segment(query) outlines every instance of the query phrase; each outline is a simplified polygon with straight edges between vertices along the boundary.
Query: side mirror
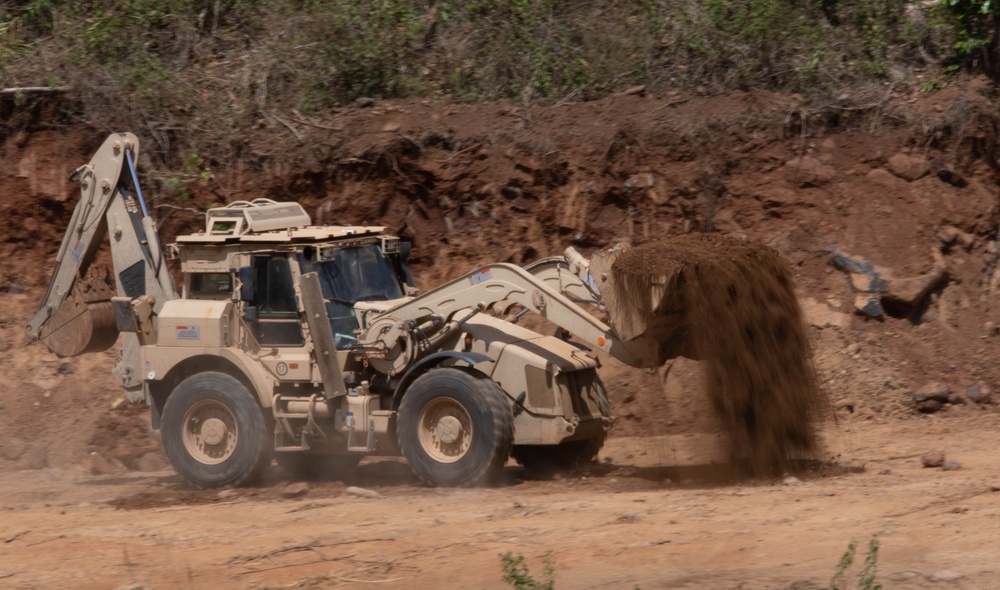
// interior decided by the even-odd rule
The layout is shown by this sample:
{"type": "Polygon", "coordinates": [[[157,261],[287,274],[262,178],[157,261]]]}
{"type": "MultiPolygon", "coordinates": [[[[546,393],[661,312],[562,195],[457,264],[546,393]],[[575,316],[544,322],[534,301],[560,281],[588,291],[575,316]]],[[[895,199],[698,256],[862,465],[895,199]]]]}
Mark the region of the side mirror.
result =
{"type": "Polygon", "coordinates": [[[244,320],[248,322],[255,322],[258,318],[257,307],[253,306],[248,306],[244,308],[243,313],[244,320]]]}
{"type": "Polygon", "coordinates": [[[253,267],[249,266],[244,266],[239,269],[240,289],[240,300],[244,302],[254,301],[253,267]]]}

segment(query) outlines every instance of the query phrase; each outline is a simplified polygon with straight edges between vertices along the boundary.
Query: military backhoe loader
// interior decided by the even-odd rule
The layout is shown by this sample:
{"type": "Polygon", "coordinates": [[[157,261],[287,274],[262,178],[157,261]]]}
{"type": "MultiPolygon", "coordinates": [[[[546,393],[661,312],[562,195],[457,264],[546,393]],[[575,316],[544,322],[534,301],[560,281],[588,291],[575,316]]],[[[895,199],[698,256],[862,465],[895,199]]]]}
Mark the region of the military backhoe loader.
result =
{"type": "Polygon", "coordinates": [[[511,455],[528,469],[569,468],[594,459],[612,422],[595,348],[636,367],[654,367],[683,352],[685,328],[664,312],[652,319],[624,314],[605,323],[583,308],[614,310],[615,285],[609,269],[623,246],[598,253],[589,262],[574,250],[525,266],[492,263],[425,293],[416,291],[407,261],[410,246],[377,226],[315,226],[300,204],[259,199],[208,209],[204,229],[162,249],[139,185],[135,167],[139,146],[136,136],[124,133],[110,136],[89,163],[73,172],[82,194],[65,234],[42,305],[26,326],[28,334],[59,356],[73,356],[122,344],[113,371],[132,401],[147,403],[171,464],[185,481],[197,488],[247,484],[273,463],[300,474],[353,469],[364,455],[403,455],[418,477],[432,486],[467,486],[494,479],[511,455]],[[542,335],[504,319],[531,311],[560,327],[559,336],[542,335]],[[110,245],[111,268],[94,263],[98,248],[106,239],[110,245]],[[183,283],[175,287],[165,257],[178,260],[183,283]]]}

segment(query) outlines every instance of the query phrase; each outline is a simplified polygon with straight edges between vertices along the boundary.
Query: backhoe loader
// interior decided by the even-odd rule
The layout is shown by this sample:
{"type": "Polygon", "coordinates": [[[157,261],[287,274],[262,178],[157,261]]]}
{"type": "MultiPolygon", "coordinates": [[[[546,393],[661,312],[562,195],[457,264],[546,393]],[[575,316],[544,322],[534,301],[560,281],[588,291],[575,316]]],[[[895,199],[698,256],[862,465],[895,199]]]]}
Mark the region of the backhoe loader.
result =
{"type": "MultiPolygon", "coordinates": [[[[301,204],[260,199],[208,209],[204,229],[162,248],[135,173],[140,142],[132,133],[111,134],[89,163],[73,172],[82,193],[64,237],[41,308],[26,325],[29,336],[62,357],[106,350],[121,342],[113,372],[132,401],[147,403],[171,464],[188,485],[199,488],[247,484],[262,474],[274,461],[296,474],[352,470],[365,455],[403,455],[420,480],[435,486],[466,486],[493,481],[511,456],[529,470],[569,468],[595,459],[611,424],[611,411],[594,350],[601,350],[634,367],[655,367],[684,352],[685,328],[668,309],[652,318],[625,313],[603,320],[594,315],[615,309],[616,290],[610,267],[625,245],[602,251],[588,260],[574,250],[523,267],[500,263],[478,268],[424,294],[416,291],[407,261],[410,245],[378,226],[314,225],[301,204]],[[557,336],[543,335],[510,322],[529,310],[559,327],[557,336]],[[105,239],[110,246],[111,267],[94,262],[105,239]],[[165,259],[178,260],[181,285],[175,285],[165,259]]],[[[651,292],[655,307],[664,308],[664,293],[651,292]]]]}

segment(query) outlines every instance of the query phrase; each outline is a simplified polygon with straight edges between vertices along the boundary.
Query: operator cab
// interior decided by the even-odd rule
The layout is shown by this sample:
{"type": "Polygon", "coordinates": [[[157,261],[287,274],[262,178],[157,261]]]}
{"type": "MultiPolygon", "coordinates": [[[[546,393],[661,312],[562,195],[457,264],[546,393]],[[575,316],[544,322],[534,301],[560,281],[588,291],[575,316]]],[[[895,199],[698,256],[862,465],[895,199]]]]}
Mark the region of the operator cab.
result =
{"type": "Polygon", "coordinates": [[[300,276],[313,272],[317,273],[338,349],[351,348],[359,325],[355,303],[392,301],[414,294],[412,277],[407,265],[410,244],[385,234],[382,226],[312,226],[310,217],[299,203],[277,203],[265,198],[250,202],[240,201],[224,207],[210,209],[206,214],[206,228],[199,233],[176,238],[184,277],[183,298],[231,300],[239,305],[243,318],[252,328],[253,335],[261,346],[298,347],[305,343],[296,288],[300,276]]]}

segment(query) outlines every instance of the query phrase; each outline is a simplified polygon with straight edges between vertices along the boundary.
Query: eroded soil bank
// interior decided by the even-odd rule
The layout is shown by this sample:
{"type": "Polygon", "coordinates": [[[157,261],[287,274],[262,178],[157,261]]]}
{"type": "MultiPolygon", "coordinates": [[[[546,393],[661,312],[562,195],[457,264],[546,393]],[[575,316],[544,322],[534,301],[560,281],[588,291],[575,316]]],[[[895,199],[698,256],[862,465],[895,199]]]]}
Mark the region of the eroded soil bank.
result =
{"type": "Polygon", "coordinates": [[[7,140],[0,180],[0,475],[7,489],[0,587],[110,587],[134,581],[154,587],[336,586],[400,577],[417,586],[462,581],[475,571],[474,586],[500,587],[496,553],[521,550],[534,563],[552,549],[560,584],[569,587],[788,587],[797,579],[824,586],[848,540],[883,539],[882,567],[893,587],[921,587],[954,578],[957,587],[988,587],[998,557],[990,541],[997,524],[989,493],[996,467],[996,406],[990,402],[1000,377],[997,355],[997,184],[991,127],[995,108],[975,82],[931,93],[895,96],[874,111],[836,120],[787,96],[736,92],[712,97],[634,95],[545,109],[506,104],[470,105],[437,100],[381,103],[282,125],[264,122],[240,159],[208,154],[201,169],[170,177],[139,161],[164,241],[199,227],[208,204],[258,197],[301,200],[317,223],[379,223],[415,242],[413,265],[419,286],[426,290],[484,262],[524,263],[573,246],[587,253],[625,237],[648,241],[700,231],[755,239],[775,249],[789,265],[820,380],[833,405],[821,438],[826,448],[818,481],[795,471],[804,484],[712,482],[712,470],[678,470],[678,466],[729,461],[714,443],[724,429],[713,416],[697,364],[680,359],[657,371],[635,371],[606,358],[601,371],[617,418],[604,466],[554,482],[528,482],[511,466],[509,488],[461,491],[420,489],[401,463],[364,465],[356,483],[387,496],[383,501],[346,496],[336,482],[320,485],[298,500],[280,497],[287,483],[275,473],[264,487],[209,496],[181,491],[166,466],[144,410],[125,405],[110,372],[114,351],[61,360],[26,342],[22,324],[36,308],[77,196],[65,179],[105,139],[105,130],[32,128],[7,140]],[[958,472],[920,468],[918,454],[939,449],[962,464],[958,472]],[[887,280],[894,292],[872,291],[872,273],[887,280]],[[854,267],[831,265],[834,255],[854,267]]]}

